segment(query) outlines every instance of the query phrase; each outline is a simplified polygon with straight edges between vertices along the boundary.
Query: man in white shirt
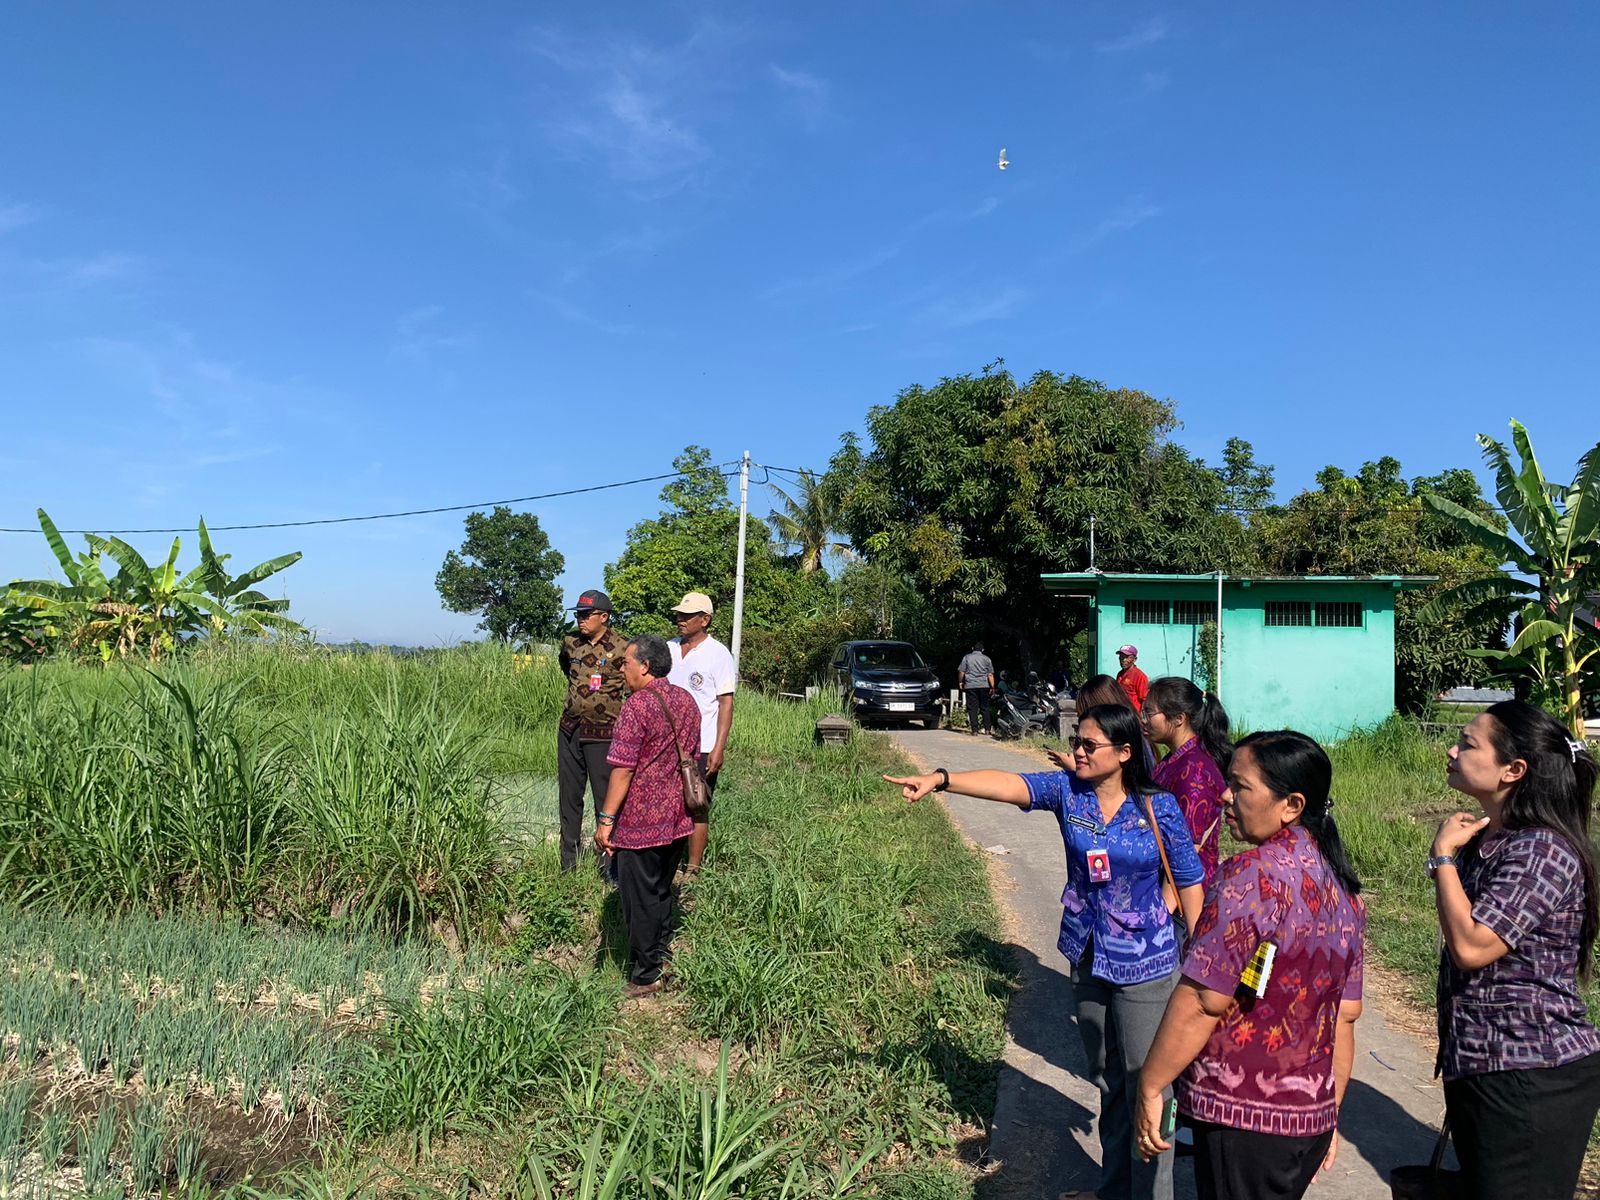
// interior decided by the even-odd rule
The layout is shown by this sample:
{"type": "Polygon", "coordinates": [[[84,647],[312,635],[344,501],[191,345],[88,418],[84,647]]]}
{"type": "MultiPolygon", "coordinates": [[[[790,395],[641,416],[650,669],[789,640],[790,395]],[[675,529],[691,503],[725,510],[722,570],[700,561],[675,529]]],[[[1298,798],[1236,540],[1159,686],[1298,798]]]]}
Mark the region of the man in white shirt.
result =
{"type": "MultiPolygon", "coordinates": [[[[711,599],[702,592],[689,592],[674,609],[672,616],[680,635],[668,642],[673,663],[668,682],[688,690],[694,697],[701,713],[701,763],[708,782],[708,796],[713,793],[724,759],[726,744],[732,721],[736,680],[736,665],[729,648],[708,634],[713,608],[711,599]]],[[[687,876],[699,871],[708,839],[708,816],[695,819],[684,870],[687,876]]]]}

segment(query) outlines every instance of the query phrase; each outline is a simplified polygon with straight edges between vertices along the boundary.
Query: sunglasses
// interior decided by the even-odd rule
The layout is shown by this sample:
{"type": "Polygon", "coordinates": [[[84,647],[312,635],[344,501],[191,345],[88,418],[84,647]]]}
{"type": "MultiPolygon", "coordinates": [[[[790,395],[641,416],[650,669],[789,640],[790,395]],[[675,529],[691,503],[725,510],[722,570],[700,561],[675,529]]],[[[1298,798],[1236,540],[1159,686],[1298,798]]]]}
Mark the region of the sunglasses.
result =
{"type": "Polygon", "coordinates": [[[690,620],[697,616],[708,615],[701,613],[689,613],[675,612],[671,614],[670,619],[674,624],[680,624],[690,620]]]}
{"type": "Polygon", "coordinates": [[[1101,748],[1126,744],[1120,743],[1103,742],[1087,738],[1074,736],[1068,739],[1069,744],[1074,751],[1081,750],[1087,754],[1092,755],[1101,748]]]}

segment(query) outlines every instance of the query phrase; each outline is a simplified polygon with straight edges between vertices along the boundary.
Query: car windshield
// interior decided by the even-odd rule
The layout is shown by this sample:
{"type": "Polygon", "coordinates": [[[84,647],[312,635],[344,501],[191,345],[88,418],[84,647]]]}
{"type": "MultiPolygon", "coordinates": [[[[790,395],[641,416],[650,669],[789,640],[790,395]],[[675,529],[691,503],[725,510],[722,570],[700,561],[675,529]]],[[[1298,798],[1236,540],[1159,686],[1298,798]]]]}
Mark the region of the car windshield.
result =
{"type": "Polygon", "coordinates": [[[903,643],[883,643],[857,646],[855,650],[855,662],[857,667],[864,669],[903,669],[922,668],[925,664],[913,647],[903,643]]]}

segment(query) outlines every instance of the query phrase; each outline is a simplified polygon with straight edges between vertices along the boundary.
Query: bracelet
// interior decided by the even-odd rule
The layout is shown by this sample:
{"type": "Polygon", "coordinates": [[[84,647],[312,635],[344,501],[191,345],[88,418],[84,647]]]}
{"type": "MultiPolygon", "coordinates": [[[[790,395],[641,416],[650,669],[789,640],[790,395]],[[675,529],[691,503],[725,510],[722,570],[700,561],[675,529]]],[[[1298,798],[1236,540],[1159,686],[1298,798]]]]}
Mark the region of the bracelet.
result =
{"type": "Polygon", "coordinates": [[[950,786],[950,775],[947,769],[941,767],[935,769],[935,773],[939,774],[942,778],[942,782],[936,785],[933,790],[936,792],[945,792],[950,786]]]}
{"type": "Polygon", "coordinates": [[[1457,859],[1452,855],[1429,856],[1426,862],[1426,868],[1430,877],[1435,877],[1439,868],[1446,866],[1457,867],[1457,859]]]}
{"type": "Polygon", "coordinates": [[[615,815],[602,812],[596,815],[596,819],[597,823],[614,824],[616,819],[615,815]]]}

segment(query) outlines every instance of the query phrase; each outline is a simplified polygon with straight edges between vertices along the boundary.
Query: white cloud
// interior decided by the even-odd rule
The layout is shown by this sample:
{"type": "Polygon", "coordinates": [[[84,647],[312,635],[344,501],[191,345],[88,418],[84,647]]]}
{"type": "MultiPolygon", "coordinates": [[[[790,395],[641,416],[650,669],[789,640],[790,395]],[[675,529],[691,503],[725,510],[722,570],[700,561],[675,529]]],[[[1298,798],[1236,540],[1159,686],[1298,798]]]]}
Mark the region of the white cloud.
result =
{"type": "Polygon", "coordinates": [[[725,78],[736,37],[724,27],[706,21],[680,41],[651,46],[634,38],[590,36],[580,39],[549,29],[536,30],[523,41],[529,53],[549,66],[541,87],[540,123],[555,150],[564,157],[637,189],[641,196],[658,197],[688,185],[715,154],[701,128],[703,108],[697,102],[725,78]]]}
{"type": "Polygon", "coordinates": [[[394,350],[396,354],[415,362],[427,360],[438,351],[459,349],[472,343],[472,335],[462,332],[444,333],[437,327],[444,310],[440,305],[426,305],[408,311],[396,319],[394,350]]]}
{"type": "Polygon", "coordinates": [[[1162,208],[1136,195],[1128,200],[1089,230],[1074,239],[1072,249],[1082,251],[1108,238],[1133,229],[1159,216],[1162,208]]]}
{"type": "Polygon", "coordinates": [[[0,204],[0,235],[6,234],[38,220],[41,214],[36,206],[24,203],[0,204]]]}
{"type": "Polygon", "coordinates": [[[821,125],[829,113],[830,87],[827,81],[806,71],[787,69],[775,63],[770,65],[771,76],[784,91],[792,108],[808,128],[815,129],[821,125]]]}
{"type": "Polygon", "coordinates": [[[1124,35],[1096,44],[1095,48],[1098,53],[1105,54],[1123,53],[1141,49],[1154,45],[1164,40],[1169,36],[1170,30],[1166,20],[1158,16],[1146,20],[1124,35]]]}
{"type": "Polygon", "coordinates": [[[951,329],[961,328],[1011,317],[1030,295],[1027,289],[1014,285],[1009,285],[995,292],[944,298],[924,309],[920,316],[921,321],[951,329]]]}

